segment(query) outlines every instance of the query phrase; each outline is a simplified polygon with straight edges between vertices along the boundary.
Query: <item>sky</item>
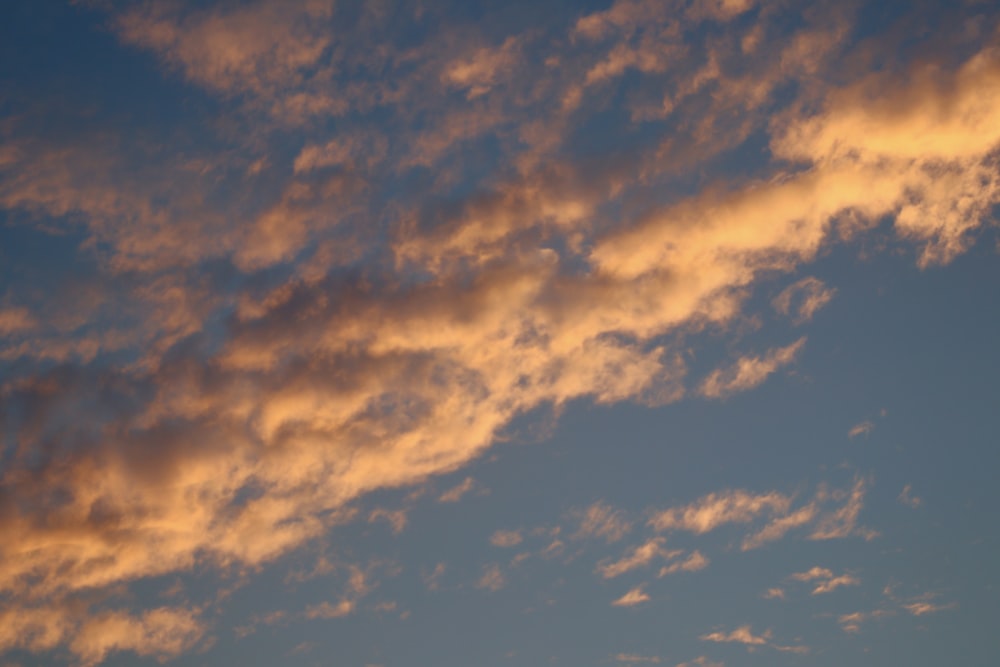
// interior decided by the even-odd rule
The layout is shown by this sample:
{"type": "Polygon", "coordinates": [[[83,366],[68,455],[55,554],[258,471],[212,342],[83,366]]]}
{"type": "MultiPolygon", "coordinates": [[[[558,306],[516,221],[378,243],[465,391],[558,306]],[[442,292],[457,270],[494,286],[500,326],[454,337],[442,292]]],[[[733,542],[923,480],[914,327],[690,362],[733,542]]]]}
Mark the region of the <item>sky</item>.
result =
{"type": "Polygon", "coordinates": [[[0,666],[497,667],[994,666],[1000,652],[1000,484],[1000,233],[1000,7],[991,2],[723,0],[76,0],[8,0],[0,21],[0,666]]]}

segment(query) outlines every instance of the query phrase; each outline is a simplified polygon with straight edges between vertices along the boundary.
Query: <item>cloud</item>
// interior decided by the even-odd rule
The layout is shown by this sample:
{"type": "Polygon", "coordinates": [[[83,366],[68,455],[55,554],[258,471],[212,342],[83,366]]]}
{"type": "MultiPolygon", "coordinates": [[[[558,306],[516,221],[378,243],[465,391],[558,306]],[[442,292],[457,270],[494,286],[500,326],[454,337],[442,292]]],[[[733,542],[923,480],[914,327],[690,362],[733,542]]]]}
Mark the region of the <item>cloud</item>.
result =
{"type": "Polygon", "coordinates": [[[660,657],[655,655],[638,655],[634,653],[620,653],[614,657],[615,662],[621,662],[629,665],[648,664],[656,665],[660,664],[660,657]]]}
{"type": "Polygon", "coordinates": [[[955,608],[957,606],[955,603],[945,604],[937,604],[927,601],[917,601],[902,605],[904,609],[914,616],[921,616],[955,608]]]}
{"type": "Polygon", "coordinates": [[[196,610],[163,607],[150,609],[137,616],[124,611],[96,610],[88,616],[68,605],[25,607],[11,605],[0,611],[0,651],[15,649],[27,649],[35,652],[49,650],[64,643],[81,664],[87,667],[98,664],[112,653],[128,651],[140,656],[150,656],[162,661],[175,657],[193,648],[205,635],[206,627],[196,610]]]}
{"type": "Polygon", "coordinates": [[[349,573],[345,591],[340,600],[333,604],[325,601],[321,603],[307,607],[303,614],[306,619],[326,619],[341,618],[351,615],[357,608],[358,602],[370,592],[374,586],[368,573],[356,564],[348,567],[349,573]]]}
{"type": "Polygon", "coordinates": [[[657,656],[644,656],[636,654],[619,653],[612,658],[617,662],[627,664],[661,664],[661,659],[657,656]]]}
{"type": "Polygon", "coordinates": [[[37,326],[37,322],[28,309],[21,307],[0,307],[0,336],[4,336],[21,333],[32,329],[37,326]]]}
{"type": "Polygon", "coordinates": [[[733,490],[711,493],[687,505],[653,512],[647,524],[658,532],[681,530],[698,534],[707,533],[729,524],[751,524],[766,518],[766,524],[744,536],[741,547],[745,551],[755,549],[783,537],[792,530],[811,527],[808,537],[813,540],[838,539],[856,535],[871,539],[877,536],[875,532],[858,525],[858,519],[863,506],[865,491],[865,481],[857,477],[850,489],[831,489],[821,484],[811,499],[797,508],[793,506],[794,497],[775,491],[757,494],[742,490],[733,490]]]}
{"type": "Polygon", "coordinates": [[[761,547],[765,544],[782,538],[790,531],[807,525],[815,520],[819,512],[818,503],[812,502],[790,512],[773,519],[757,532],[745,538],[741,548],[745,551],[761,547]]]}
{"type": "Polygon", "coordinates": [[[323,602],[317,605],[313,605],[307,608],[305,612],[305,617],[309,619],[325,619],[342,618],[351,614],[355,609],[355,601],[348,599],[343,599],[335,604],[331,604],[328,602],[323,602]]]}
{"type": "Polygon", "coordinates": [[[763,598],[768,599],[778,599],[782,600],[786,599],[786,594],[784,589],[775,587],[766,590],[762,595],[763,598]]]}
{"type": "Polygon", "coordinates": [[[476,484],[475,480],[470,477],[466,477],[460,484],[446,491],[439,496],[438,501],[444,503],[451,503],[458,502],[462,497],[475,488],[476,484]]]}
{"type": "Polygon", "coordinates": [[[633,548],[619,560],[599,566],[598,570],[605,579],[614,578],[633,570],[647,566],[656,558],[667,558],[671,556],[671,552],[666,551],[663,547],[665,541],[661,538],[654,538],[641,545],[633,548]]]}
{"type": "Polygon", "coordinates": [[[520,40],[516,37],[508,37],[498,49],[484,47],[475,51],[471,56],[459,59],[449,64],[441,77],[449,85],[465,90],[467,99],[472,99],[483,95],[504,78],[508,77],[519,59],[520,40]]]}
{"type": "Polygon", "coordinates": [[[758,495],[740,490],[710,494],[687,506],[660,511],[654,514],[648,523],[657,531],[684,530],[698,534],[707,533],[722,525],[730,523],[748,523],[761,515],[787,511],[791,499],[776,492],[758,495]]]}
{"type": "Polygon", "coordinates": [[[405,529],[408,519],[406,510],[388,510],[383,508],[379,508],[372,511],[369,515],[369,523],[373,523],[379,520],[384,520],[388,522],[391,527],[394,534],[399,534],[405,529]]]}
{"type": "MultiPolygon", "coordinates": [[[[997,53],[986,47],[956,67],[921,65],[881,73],[822,77],[844,31],[825,13],[795,19],[806,28],[781,40],[771,33],[789,14],[746,14],[746,22],[775,48],[755,48],[751,32],[719,40],[699,22],[728,20],[752,9],[748,2],[661,3],[626,0],[563,24],[554,40],[522,35],[487,42],[443,28],[401,55],[392,33],[341,23],[330,1],[256,2],[212,6],[132,2],[109,20],[124,43],[153,53],[172,71],[208,92],[221,113],[185,116],[182,127],[117,127],[98,110],[95,130],[38,131],[24,118],[4,120],[0,164],[0,206],[34,233],[83,239],[72,260],[70,297],[44,286],[0,311],[1,358],[20,362],[0,393],[5,427],[16,441],[0,488],[0,594],[39,608],[56,608],[75,593],[129,586],[141,579],[211,568],[260,568],[351,518],[350,503],[373,491],[411,486],[462,469],[493,445],[513,418],[575,401],[664,403],[682,398],[686,371],[679,342],[711,325],[726,331],[762,277],[793,273],[833,243],[890,217],[899,236],[919,244],[921,265],[946,262],[967,247],[999,196],[994,153],[1000,141],[997,53]],[[643,83],[612,138],[632,133],[632,113],[662,135],[644,146],[588,159],[575,148],[577,132],[605,112],[587,95],[604,96],[628,73],[643,83]],[[711,178],[711,160],[752,136],[769,139],[772,161],[724,182],[711,178]],[[702,174],[683,196],[671,180],[676,173],[702,174]],[[419,169],[433,174],[415,196],[408,185],[419,169]],[[803,90],[788,107],[772,92],[803,90]],[[479,140],[498,158],[486,164],[479,140]]],[[[858,525],[865,484],[846,492],[823,490],[799,508],[783,493],[724,492],[654,515],[654,529],[706,533],[720,526],[767,521],[742,543],[752,549],[803,528],[813,540],[872,534],[858,525]]],[[[711,373],[699,389],[715,398],[758,385],[801,353],[803,339],[711,373]]],[[[632,528],[624,514],[600,502],[584,511],[576,536],[618,541],[632,528]]],[[[123,627],[140,637],[165,621],[137,616],[101,626],[110,640],[79,644],[88,656],[129,646],[115,634],[123,627]]],[[[806,278],[775,308],[807,320],[831,290],[806,278]]],[[[25,631],[24,647],[46,650],[75,640],[71,632],[25,631]]],[[[468,478],[439,499],[455,503],[474,486],[468,478]]],[[[343,601],[316,608],[333,614],[343,601]]]]}
{"type": "Polygon", "coordinates": [[[602,502],[596,502],[585,509],[580,515],[580,524],[575,536],[582,538],[602,538],[609,543],[617,542],[625,536],[631,529],[631,523],[625,517],[624,513],[602,502]]]}
{"type": "Polygon", "coordinates": [[[937,596],[932,593],[922,595],[904,602],[897,600],[893,594],[891,586],[887,586],[883,594],[893,603],[892,607],[887,606],[869,611],[860,611],[842,615],[838,617],[838,621],[843,631],[852,634],[860,632],[864,623],[895,616],[900,610],[915,616],[921,616],[956,608],[958,603],[939,604],[932,601],[937,596]]]}
{"type": "Polygon", "coordinates": [[[168,63],[180,69],[184,75],[199,84],[228,93],[251,91],[261,94],[299,80],[306,69],[316,64],[331,42],[331,33],[323,22],[332,16],[334,3],[329,0],[295,0],[279,3],[258,0],[241,6],[218,9],[198,9],[182,13],[166,3],[140,5],[119,16],[116,23],[121,38],[127,43],[154,51],[168,63]]]}
{"type": "Polygon", "coordinates": [[[516,546],[523,541],[522,535],[519,531],[503,530],[497,530],[490,538],[490,543],[495,546],[505,548],[516,546]]]}
{"type": "Polygon", "coordinates": [[[819,540],[844,538],[853,535],[859,535],[867,539],[872,539],[878,535],[874,531],[858,526],[858,518],[863,507],[863,501],[866,489],[864,480],[858,477],[850,491],[837,490],[832,492],[822,489],[817,493],[817,500],[824,500],[828,499],[844,502],[841,507],[820,517],[809,539],[819,540]]]}
{"type": "Polygon", "coordinates": [[[861,583],[859,579],[849,575],[841,575],[822,582],[812,591],[813,595],[828,593],[842,586],[857,585],[861,583]]]}
{"type": "Polygon", "coordinates": [[[428,590],[434,591],[439,589],[441,581],[447,569],[445,563],[437,563],[434,568],[430,573],[426,573],[421,575],[428,590]]]}
{"type": "Polygon", "coordinates": [[[705,568],[709,565],[709,559],[696,550],[689,555],[686,559],[678,561],[662,567],[658,573],[657,577],[663,577],[678,572],[692,572],[699,571],[705,568]]]}
{"type": "Polygon", "coordinates": [[[793,574],[789,576],[790,579],[803,582],[810,581],[817,579],[830,579],[834,577],[833,572],[826,568],[814,567],[807,571],[793,574]]]}
{"type": "Polygon", "coordinates": [[[752,633],[751,626],[745,625],[737,628],[728,633],[717,631],[700,636],[700,640],[721,643],[738,643],[750,646],[762,646],[768,644],[771,636],[770,631],[766,631],[760,636],[756,636],[752,633]]]}
{"type": "Polygon", "coordinates": [[[813,315],[826,305],[836,293],[835,289],[829,288],[819,279],[812,277],[806,277],[787,287],[772,300],[772,305],[776,311],[783,315],[791,317],[794,324],[802,324],[812,319],[813,315]]]}
{"type": "Polygon", "coordinates": [[[644,591],[644,586],[638,586],[631,589],[622,596],[612,602],[612,606],[625,607],[631,607],[640,605],[650,600],[650,596],[644,591]]]}
{"type": "Polygon", "coordinates": [[[856,612],[840,615],[837,620],[844,632],[851,633],[856,633],[860,632],[862,623],[895,615],[894,611],[883,609],[878,609],[868,612],[856,612]]]}
{"type": "Polygon", "coordinates": [[[704,656],[699,656],[698,658],[676,665],[676,667],[725,667],[724,663],[720,661],[713,661],[704,656]]]}
{"type": "Polygon", "coordinates": [[[388,149],[386,137],[379,135],[352,134],[335,138],[321,145],[317,144],[306,145],[295,158],[292,171],[297,174],[332,167],[353,168],[358,163],[368,169],[385,158],[388,149]]]}
{"type": "Polygon", "coordinates": [[[495,592],[503,588],[506,584],[506,580],[499,565],[492,564],[484,568],[483,574],[476,583],[476,588],[484,589],[495,592]]]}
{"type": "Polygon", "coordinates": [[[896,183],[888,211],[896,213],[895,227],[901,235],[925,242],[920,261],[924,265],[948,262],[969,245],[969,233],[982,222],[998,196],[997,180],[988,158],[1000,141],[996,120],[1000,111],[1000,61],[996,50],[988,47],[966,61],[950,76],[941,76],[941,71],[933,66],[915,66],[902,77],[873,74],[853,85],[828,93],[824,110],[812,117],[801,119],[786,126],[771,145],[778,155],[791,159],[815,161],[822,170],[841,169],[843,164],[858,167],[882,162],[881,183],[896,183]]]}
{"type": "Polygon", "coordinates": [[[923,503],[922,499],[912,494],[912,486],[908,484],[904,486],[897,499],[900,503],[915,509],[919,508],[923,503]]]}
{"type": "Polygon", "coordinates": [[[805,338],[801,338],[789,346],[770,350],[762,357],[749,356],[740,358],[734,365],[726,369],[717,369],[704,379],[700,387],[700,394],[710,398],[718,398],[753,388],[761,384],[772,374],[780,368],[789,364],[794,360],[805,344],[805,338]]]}
{"type": "Polygon", "coordinates": [[[852,439],[863,435],[866,436],[874,430],[875,424],[870,420],[866,420],[854,426],[849,430],[848,435],[852,439]]]}
{"type": "Polygon", "coordinates": [[[806,654],[810,650],[807,646],[799,645],[782,645],[771,642],[772,632],[768,629],[760,635],[754,635],[750,625],[745,625],[737,628],[728,633],[717,631],[700,636],[699,639],[718,643],[734,643],[741,644],[751,651],[761,646],[765,646],[781,652],[787,652],[799,654],[806,654]]]}

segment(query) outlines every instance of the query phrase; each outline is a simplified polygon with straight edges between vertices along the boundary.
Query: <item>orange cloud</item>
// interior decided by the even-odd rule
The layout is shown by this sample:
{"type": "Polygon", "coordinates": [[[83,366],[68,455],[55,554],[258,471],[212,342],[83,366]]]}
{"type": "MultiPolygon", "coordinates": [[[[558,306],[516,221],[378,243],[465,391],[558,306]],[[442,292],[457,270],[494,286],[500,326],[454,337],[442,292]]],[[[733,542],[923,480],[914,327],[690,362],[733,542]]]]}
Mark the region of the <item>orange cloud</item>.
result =
{"type": "Polygon", "coordinates": [[[598,570],[605,579],[614,578],[632,570],[647,566],[656,558],[667,558],[671,556],[671,552],[666,551],[663,547],[664,539],[655,537],[644,544],[631,549],[629,553],[617,561],[600,566],[598,570]]]}
{"type": "Polygon", "coordinates": [[[626,518],[624,513],[602,502],[596,502],[584,510],[580,519],[580,526],[576,536],[581,537],[598,537],[603,538],[609,543],[615,542],[623,538],[631,529],[631,523],[626,518]]]}
{"type": "Polygon", "coordinates": [[[151,609],[138,616],[119,611],[96,611],[87,616],[86,609],[64,603],[55,605],[36,607],[9,606],[0,612],[0,651],[23,649],[34,651],[47,651],[65,643],[81,664],[89,667],[100,663],[111,653],[129,651],[141,656],[152,656],[165,661],[191,649],[203,638],[206,629],[196,612],[188,609],[161,608],[151,609]]]}
{"type": "Polygon", "coordinates": [[[760,646],[768,644],[771,636],[770,631],[765,631],[760,637],[753,634],[750,625],[741,626],[728,633],[717,631],[700,636],[701,640],[722,643],[738,643],[750,646],[760,646]]]}
{"type": "Polygon", "coordinates": [[[503,588],[506,584],[506,579],[499,565],[493,564],[484,568],[483,574],[476,583],[476,588],[484,589],[495,592],[503,588]]]}
{"type": "Polygon", "coordinates": [[[652,527],[659,531],[675,530],[679,529],[701,534],[709,532],[722,525],[729,523],[748,523],[762,514],[787,511],[791,499],[775,492],[755,496],[747,492],[739,491],[709,494],[696,502],[681,508],[673,508],[656,513],[649,522],[652,527]]]}
{"type": "Polygon", "coordinates": [[[844,586],[857,585],[861,583],[859,579],[849,575],[841,575],[820,583],[812,592],[813,595],[817,595],[831,592],[837,588],[844,586]]]}
{"type": "Polygon", "coordinates": [[[508,531],[500,530],[495,532],[494,532],[490,539],[490,543],[496,546],[506,548],[516,546],[521,543],[523,539],[519,531],[508,531]]]}
{"type": "Polygon", "coordinates": [[[805,337],[788,346],[770,350],[762,357],[751,356],[740,358],[731,368],[714,370],[701,384],[700,391],[705,397],[718,398],[737,392],[748,390],[761,384],[778,369],[792,362],[805,344],[805,337]]]}
{"type": "Polygon", "coordinates": [[[811,593],[814,595],[828,593],[842,586],[857,585],[861,583],[858,579],[850,575],[844,575],[836,576],[828,568],[814,567],[807,571],[793,574],[788,577],[795,581],[805,582],[817,580],[821,580],[811,593]]]}
{"type": "Polygon", "coordinates": [[[631,607],[640,605],[650,600],[650,596],[645,592],[643,586],[638,586],[630,590],[621,597],[612,602],[612,606],[625,607],[631,607]]]}
{"type": "Polygon", "coordinates": [[[295,0],[280,3],[259,1],[221,10],[202,9],[183,14],[176,13],[170,5],[154,4],[134,9],[118,17],[117,26],[123,41],[157,52],[169,63],[181,69],[187,77],[202,85],[228,93],[247,90],[263,92],[278,86],[287,86],[301,77],[304,69],[315,64],[333,38],[321,21],[331,18],[334,3],[330,0],[295,0]]]}
{"type": "Polygon", "coordinates": [[[31,330],[37,326],[37,322],[28,309],[21,307],[14,307],[12,308],[0,308],[0,335],[4,336],[31,330]]]}
{"type": "Polygon", "coordinates": [[[825,579],[832,578],[833,574],[829,569],[818,567],[814,567],[807,571],[793,574],[789,578],[796,581],[810,581],[816,579],[825,579]]]}
{"type": "MultiPolygon", "coordinates": [[[[345,507],[366,492],[412,485],[460,469],[488,449],[512,418],[544,405],[561,406],[578,399],[662,403],[681,398],[686,368],[671,336],[733,321],[760,277],[794,271],[845,232],[893,215],[898,234],[922,244],[921,264],[947,261],[965,248],[1000,193],[993,155],[1000,141],[1000,68],[995,50],[985,49],[956,69],[917,68],[898,80],[881,74],[819,93],[819,104],[792,107],[770,121],[770,148],[779,162],[758,180],[711,183],[688,197],[654,196],[665,175],[697,165],[769,123],[760,111],[788,72],[816,72],[838,43],[840,28],[800,35],[768,55],[754,45],[763,16],[730,46],[755,59],[743,77],[727,71],[725,45],[708,45],[704,60],[676,47],[691,21],[728,20],[753,6],[736,0],[693,3],[687,16],[660,2],[625,0],[574,22],[534,69],[527,37],[473,50],[426,47],[407,55],[417,72],[394,93],[334,87],[332,4],[323,0],[297,0],[184,11],[179,5],[139,4],[113,20],[124,41],[155,53],[187,78],[231,101],[296,120],[378,102],[402,129],[394,142],[374,131],[312,137],[281,164],[258,155],[267,136],[247,137],[240,157],[169,157],[139,169],[100,137],[66,146],[20,138],[0,150],[0,207],[84,227],[104,277],[130,276],[126,299],[105,285],[94,287],[104,311],[128,302],[138,324],[108,326],[88,301],[59,323],[30,304],[0,309],[1,358],[69,361],[77,365],[5,383],[2,400],[28,408],[14,428],[20,450],[59,453],[35,465],[18,452],[5,475],[0,503],[0,593],[41,606],[80,590],[105,588],[201,566],[256,566],[272,561],[352,516],[345,507]],[[586,83],[610,85],[625,71],[669,78],[676,63],[676,94],[666,100],[657,84],[650,119],[672,118],[702,144],[669,143],[588,165],[564,146],[573,113],[586,117],[586,83]],[[366,201],[372,170],[438,164],[468,142],[494,132],[503,162],[475,193],[456,202],[395,201],[388,212],[366,201]],[[290,268],[287,283],[218,296],[200,269],[207,262],[225,262],[248,284],[275,267],[290,268]],[[213,209],[236,173],[261,201],[213,209]],[[427,82],[466,93],[461,107],[433,107],[435,96],[417,88],[427,82]],[[368,251],[376,274],[343,280],[329,275],[368,251]],[[108,368],[88,363],[122,350],[141,350],[141,361],[108,368]],[[415,130],[413,104],[436,122],[415,130]]],[[[766,522],[742,542],[747,550],[807,527],[812,540],[871,534],[858,525],[864,493],[861,480],[849,492],[823,490],[799,508],[783,493],[724,492],[654,515],[653,528],[705,533],[724,525],[766,522]]],[[[89,659],[163,635],[165,655],[197,634],[177,615],[107,618],[76,645],[89,659]],[[178,635],[157,628],[176,620],[178,635]]],[[[805,338],[709,374],[698,389],[714,398],[756,386],[800,354],[805,338]]],[[[808,278],[778,295],[773,306],[797,321],[808,320],[833,292],[808,278]]],[[[26,610],[16,645],[39,651],[77,640],[61,610],[46,629],[26,610]]],[[[632,527],[625,515],[600,502],[584,510],[576,536],[619,541],[632,527]]],[[[656,555],[655,540],[611,567],[615,572],[656,555]]],[[[469,478],[439,498],[454,503],[474,486],[469,478]]],[[[704,567],[698,552],[664,569],[704,567]]],[[[649,599],[640,587],[621,597],[622,607],[649,599]]],[[[444,175],[433,193],[449,193],[444,175]]],[[[315,613],[336,613],[343,601],[315,613]]]]}
{"type": "Polygon", "coordinates": [[[776,296],[772,302],[773,307],[780,313],[791,317],[794,324],[801,324],[810,321],[814,314],[828,303],[836,293],[835,289],[829,288],[821,281],[812,277],[807,277],[789,286],[776,296]]]}
{"type": "Polygon", "coordinates": [[[438,501],[444,503],[456,502],[473,489],[476,485],[475,480],[470,477],[466,477],[460,484],[446,491],[439,496],[438,501]]]}
{"type": "Polygon", "coordinates": [[[662,567],[656,577],[661,577],[680,572],[692,572],[699,571],[705,568],[709,565],[709,559],[696,550],[691,553],[686,559],[678,561],[662,567]]]}

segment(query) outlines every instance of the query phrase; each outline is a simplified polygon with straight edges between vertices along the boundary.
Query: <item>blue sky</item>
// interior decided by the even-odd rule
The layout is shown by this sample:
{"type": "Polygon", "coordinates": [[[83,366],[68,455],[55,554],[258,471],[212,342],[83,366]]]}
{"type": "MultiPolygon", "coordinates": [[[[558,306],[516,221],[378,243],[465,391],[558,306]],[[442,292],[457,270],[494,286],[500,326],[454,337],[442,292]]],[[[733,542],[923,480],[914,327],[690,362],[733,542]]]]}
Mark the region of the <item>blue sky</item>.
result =
{"type": "Polygon", "coordinates": [[[1000,237],[1000,14],[988,3],[848,3],[712,0],[505,3],[282,0],[203,2],[8,2],[0,30],[0,630],[0,666],[69,665],[535,666],[991,665],[1000,651],[997,512],[1000,237]]]}

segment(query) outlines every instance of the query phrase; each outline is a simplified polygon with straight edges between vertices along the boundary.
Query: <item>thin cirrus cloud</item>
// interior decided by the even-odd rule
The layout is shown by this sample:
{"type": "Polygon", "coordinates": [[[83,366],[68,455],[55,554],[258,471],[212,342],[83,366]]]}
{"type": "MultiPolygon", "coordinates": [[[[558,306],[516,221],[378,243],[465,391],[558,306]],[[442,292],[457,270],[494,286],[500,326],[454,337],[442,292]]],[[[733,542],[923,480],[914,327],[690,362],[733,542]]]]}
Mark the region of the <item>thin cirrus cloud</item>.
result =
{"type": "MultiPolygon", "coordinates": [[[[723,331],[748,312],[751,292],[766,281],[791,276],[833,245],[891,216],[895,236],[916,248],[920,266],[948,263],[968,248],[1000,197],[995,157],[1000,140],[1000,58],[986,45],[958,61],[831,76],[851,30],[850,15],[823,7],[780,40],[775,34],[788,12],[750,2],[649,3],[618,0],[604,9],[490,35],[442,19],[444,10],[405,7],[398,22],[372,4],[350,17],[326,0],[235,4],[97,3],[125,54],[151,54],[170,85],[192,85],[225,111],[225,123],[196,113],[173,127],[81,120],[72,132],[43,132],[26,117],[4,118],[0,160],[0,206],[34,234],[75,240],[74,275],[55,287],[19,290],[0,307],[0,359],[11,364],[1,392],[5,432],[18,444],[6,458],[0,496],[0,594],[18,603],[4,608],[0,647],[42,652],[64,647],[88,665],[120,650],[163,659],[192,650],[206,635],[202,609],[153,608],[138,615],[81,602],[83,594],[121,591],[142,580],[194,571],[261,568],[356,519],[354,504],[372,492],[409,487],[464,468],[494,445],[510,422],[542,406],[630,401],[662,406],[694,393],[713,400],[753,389],[804,357],[806,337],[722,364],[694,383],[688,377],[686,340],[711,327],[723,331]],[[665,123],[661,136],[595,159],[577,146],[611,87],[634,76],[642,81],[612,132],[628,137],[635,122],[665,123]],[[708,177],[689,188],[670,185],[677,173],[703,173],[753,134],[770,149],[764,162],[743,175],[708,177]],[[440,21],[425,41],[397,32],[409,20],[440,21]],[[803,92],[793,103],[781,100],[794,82],[803,92]],[[484,144],[496,155],[481,175],[484,144]],[[711,39],[714,30],[733,30],[732,40],[711,39]]],[[[779,492],[718,491],[686,506],[657,511],[648,525],[656,532],[707,533],[729,525],[745,527],[744,551],[799,531],[812,540],[875,535],[859,524],[867,482],[859,479],[849,490],[820,487],[805,501],[779,492]]],[[[707,567],[699,550],[678,558],[656,535],[598,571],[610,579],[666,559],[659,575],[707,567]]],[[[807,324],[836,290],[808,277],[780,290],[772,306],[797,324],[807,324]]],[[[574,538],[620,542],[634,527],[622,512],[597,502],[581,512],[574,538]]],[[[315,619],[354,613],[361,589],[309,609],[315,619]]],[[[402,533],[409,515],[384,509],[362,515],[402,533]]],[[[478,485],[470,476],[437,498],[457,504],[478,485]]],[[[479,586],[495,592],[507,583],[498,565],[484,569],[479,586]]],[[[639,586],[612,603],[632,607],[650,598],[639,586]]],[[[514,547],[522,535],[496,533],[493,544],[514,547]]]]}

